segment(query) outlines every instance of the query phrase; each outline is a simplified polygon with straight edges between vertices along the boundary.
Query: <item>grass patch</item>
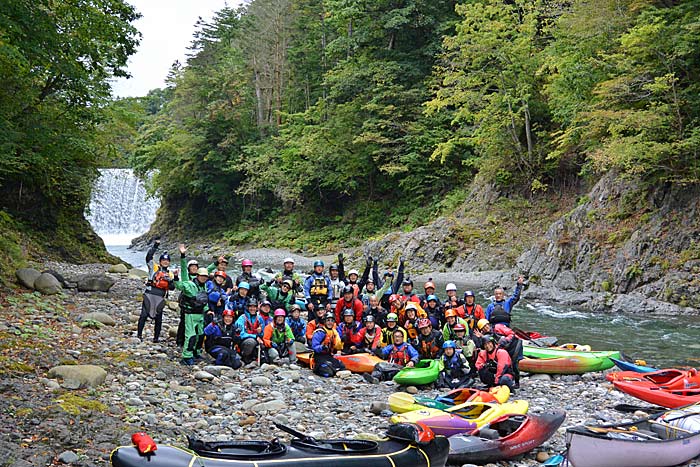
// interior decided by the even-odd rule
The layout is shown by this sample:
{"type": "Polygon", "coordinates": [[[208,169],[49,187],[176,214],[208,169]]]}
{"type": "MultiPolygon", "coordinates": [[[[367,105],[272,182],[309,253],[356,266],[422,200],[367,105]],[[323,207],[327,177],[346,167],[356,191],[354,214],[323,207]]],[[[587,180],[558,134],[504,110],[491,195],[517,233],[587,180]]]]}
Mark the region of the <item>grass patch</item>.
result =
{"type": "Polygon", "coordinates": [[[32,373],[36,370],[33,365],[26,363],[22,361],[6,355],[0,355],[0,375],[6,376],[28,374],[32,373]]]}
{"type": "Polygon", "coordinates": [[[107,405],[97,400],[86,398],[73,393],[65,392],[52,401],[56,404],[69,415],[77,416],[84,412],[93,411],[104,413],[106,413],[108,409],[107,405]]]}

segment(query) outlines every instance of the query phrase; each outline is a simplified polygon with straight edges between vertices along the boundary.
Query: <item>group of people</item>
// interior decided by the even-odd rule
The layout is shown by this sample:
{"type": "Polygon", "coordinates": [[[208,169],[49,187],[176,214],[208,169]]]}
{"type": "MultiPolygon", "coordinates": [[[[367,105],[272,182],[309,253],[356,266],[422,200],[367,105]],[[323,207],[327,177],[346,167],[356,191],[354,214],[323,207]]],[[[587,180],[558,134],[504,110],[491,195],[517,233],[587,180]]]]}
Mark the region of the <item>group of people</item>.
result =
{"type": "Polygon", "coordinates": [[[222,256],[204,268],[196,259],[187,260],[185,245],[180,245],[180,270],[172,269],[169,253],[161,254],[156,265],[154,258],[160,242],[155,242],[146,255],[149,273],[136,335],[142,339],[147,318],[155,321],[153,340],[159,341],[165,300],[170,291],[179,290],[180,321],[176,342],[182,349],[182,364],[193,365],[205,350],[218,364],[238,368],[262,363],[295,362],[298,351],[313,351],[313,369],[317,374],[328,377],[345,368],[336,355],[366,352],[375,354],[387,362],[378,364],[373,373],[364,375],[367,381],[374,383],[391,378],[404,367],[412,367],[421,359],[442,359],[444,368],[437,382],[438,386],[452,388],[469,386],[478,378],[488,386],[504,384],[514,389],[519,387],[518,361],[522,358],[522,342],[509,326],[512,309],[519,300],[525,278],[519,277],[513,294],[507,298],[502,288],[494,289],[494,299],[484,311],[471,290],[458,297],[456,284],[447,284],[444,301],[437,297],[435,284],[430,280],[423,285],[424,294],[415,294],[413,281],[404,275],[405,261],[400,257],[396,275],[390,270],[379,276],[377,259],[368,257],[362,276],[355,268],[345,274],[342,254],[338,255],[338,264],[330,265],[327,275],[324,261],[314,261],[312,273],[304,279],[294,268],[294,259],[285,258],[282,271],[266,280],[252,272],[253,262],[245,258],[241,263],[241,273],[234,278],[228,273],[229,261],[222,256]]]}

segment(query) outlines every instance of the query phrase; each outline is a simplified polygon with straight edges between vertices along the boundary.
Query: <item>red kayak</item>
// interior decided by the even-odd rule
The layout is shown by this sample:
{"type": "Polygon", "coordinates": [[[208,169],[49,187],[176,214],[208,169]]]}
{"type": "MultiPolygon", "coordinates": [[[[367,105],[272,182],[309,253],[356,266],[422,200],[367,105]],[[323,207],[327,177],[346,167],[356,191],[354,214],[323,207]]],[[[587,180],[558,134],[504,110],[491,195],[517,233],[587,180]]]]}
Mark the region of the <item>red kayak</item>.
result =
{"type": "Polygon", "coordinates": [[[543,443],[550,438],[565,419],[565,411],[552,411],[539,414],[518,415],[514,414],[505,415],[494,420],[472,435],[460,434],[449,437],[450,447],[448,463],[459,465],[467,463],[481,465],[512,458],[530,451],[543,443]]]}
{"type": "Polygon", "coordinates": [[[649,373],[642,373],[631,371],[625,371],[610,373],[605,377],[611,382],[618,381],[645,383],[650,387],[659,387],[667,389],[700,389],[700,375],[696,369],[683,370],[673,369],[665,369],[649,373]]]}
{"type": "Polygon", "coordinates": [[[644,401],[664,407],[671,408],[676,408],[700,402],[700,389],[668,389],[643,381],[613,381],[614,387],[620,391],[644,401]]]}

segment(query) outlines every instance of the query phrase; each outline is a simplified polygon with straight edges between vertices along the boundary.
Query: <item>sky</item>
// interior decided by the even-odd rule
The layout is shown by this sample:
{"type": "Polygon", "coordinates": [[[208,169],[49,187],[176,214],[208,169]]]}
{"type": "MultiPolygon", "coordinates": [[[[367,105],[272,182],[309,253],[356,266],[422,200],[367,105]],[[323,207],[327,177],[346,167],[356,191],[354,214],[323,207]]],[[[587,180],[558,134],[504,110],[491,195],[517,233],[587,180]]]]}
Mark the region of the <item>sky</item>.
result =
{"type": "Polygon", "coordinates": [[[175,60],[185,61],[188,47],[192,39],[198,17],[208,20],[212,18],[213,14],[226,6],[235,7],[241,4],[243,0],[127,0],[143,16],[133,24],[142,34],[141,42],[136,53],[129,59],[128,70],[132,77],[128,79],[120,78],[113,82],[113,94],[118,97],[145,96],[151,89],[163,87],[168,71],[175,60]]]}

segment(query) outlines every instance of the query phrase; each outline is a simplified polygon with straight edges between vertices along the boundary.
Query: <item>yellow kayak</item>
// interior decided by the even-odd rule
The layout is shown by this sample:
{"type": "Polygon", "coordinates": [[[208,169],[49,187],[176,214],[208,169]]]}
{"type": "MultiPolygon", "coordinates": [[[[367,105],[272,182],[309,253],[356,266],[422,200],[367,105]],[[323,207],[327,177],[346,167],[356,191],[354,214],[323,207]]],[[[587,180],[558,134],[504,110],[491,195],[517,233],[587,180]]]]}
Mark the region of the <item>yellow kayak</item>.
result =
{"type": "Polygon", "coordinates": [[[388,401],[392,411],[396,413],[404,413],[425,408],[433,408],[443,410],[447,410],[457,405],[463,404],[466,402],[492,402],[503,403],[507,401],[510,395],[510,389],[504,385],[491,388],[487,391],[483,391],[471,388],[461,388],[452,390],[444,395],[433,398],[425,396],[416,396],[403,392],[397,392],[389,395],[388,401]]]}

